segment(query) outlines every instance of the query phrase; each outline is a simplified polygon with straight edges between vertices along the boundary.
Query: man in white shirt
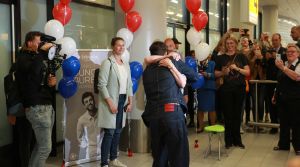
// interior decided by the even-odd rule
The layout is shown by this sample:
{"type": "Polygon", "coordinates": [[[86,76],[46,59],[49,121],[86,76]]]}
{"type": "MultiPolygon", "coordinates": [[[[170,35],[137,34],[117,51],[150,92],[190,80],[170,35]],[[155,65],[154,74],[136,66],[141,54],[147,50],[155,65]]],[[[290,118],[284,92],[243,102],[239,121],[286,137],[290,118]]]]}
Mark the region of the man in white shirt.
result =
{"type": "Polygon", "coordinates": [[[85,92],[82,96],[82,103],[85,107],[86,108],[86,112],[78,119],[77,128],[77,139],[81,148],[86,149],[86,157],[84,158],[89,158],[94,157],[98,155],[100,155],[100,129],[97,125],[97,109],[95,106],[95,102],[94,98],[93,93],[89,92],[85,92]],[[99,144],[99,147],[96,146],[99,144]]]}

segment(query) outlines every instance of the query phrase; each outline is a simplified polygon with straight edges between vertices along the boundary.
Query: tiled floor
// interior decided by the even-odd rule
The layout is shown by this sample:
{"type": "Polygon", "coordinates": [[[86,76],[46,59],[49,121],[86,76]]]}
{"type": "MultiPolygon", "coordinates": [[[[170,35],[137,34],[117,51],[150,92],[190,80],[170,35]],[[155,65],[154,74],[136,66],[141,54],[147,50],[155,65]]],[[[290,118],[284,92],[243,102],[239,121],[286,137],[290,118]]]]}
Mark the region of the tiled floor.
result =
{"type": "MultiPolygon", "coordinates": [[[[203,153],[206,148],[208,144],[208,137],[206,133],[196,134],[191,128],[189,133],[190,151],[190,167],[285,167],[286,161],[290,158],[294,156],[294,152],[291,150],[290,152],[284,151],[272,151],[273,147],[277,144],[278,135],[271,135],[266,133],[262,134],[258,134],[251,132],[246,133],[242,135],[243,141],[246,147],[246,149],[233,148],[227,151],[228,156],[222,156],[220,161],[217,160],[217,154],[213,154],[204,159],[203,153]],[[199,148],[195,149],[194,146],[194,142],[196,139],[199,140],[199,148]]],[[[133,157],[127,157],[126,152],[121,152],[120,160],[125,163],[129,167],[152,167],[152,158],[150,154],[141,154],[135,153],[133,157]]],[[[61,152],[57,158],[48,158],[46,167],[56,167],[61,166],[62,156],[61,152]]],[[[78,165],[78,167],[99,167],[99,161],[90,163],[78,165]]],[[[213,150],[217,150],[217,135],[213,140],[213,150]]]]}

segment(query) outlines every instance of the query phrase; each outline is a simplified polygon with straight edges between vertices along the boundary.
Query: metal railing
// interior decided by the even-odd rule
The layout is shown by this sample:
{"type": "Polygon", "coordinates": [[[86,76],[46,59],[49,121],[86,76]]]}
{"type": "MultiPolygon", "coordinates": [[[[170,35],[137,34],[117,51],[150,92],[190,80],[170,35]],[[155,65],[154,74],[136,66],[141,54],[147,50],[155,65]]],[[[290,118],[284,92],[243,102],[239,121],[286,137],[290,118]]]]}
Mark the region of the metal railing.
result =
{"type": "Polygon", "coordinates": [[[253,121],[248,122],[249,125],[251,125],[255,126],[256,132],[257,134],[258,130],[258,127],[264,127],[279,128],[279,124],[277,123],[267,123],[259,122],[258,119],[258,84],[273,84],[277,83],[277,81],[271,80],[249,80],[249,82],[255,84],[255,96],[256,94],[255,101],[255,122],[253,121]]]}

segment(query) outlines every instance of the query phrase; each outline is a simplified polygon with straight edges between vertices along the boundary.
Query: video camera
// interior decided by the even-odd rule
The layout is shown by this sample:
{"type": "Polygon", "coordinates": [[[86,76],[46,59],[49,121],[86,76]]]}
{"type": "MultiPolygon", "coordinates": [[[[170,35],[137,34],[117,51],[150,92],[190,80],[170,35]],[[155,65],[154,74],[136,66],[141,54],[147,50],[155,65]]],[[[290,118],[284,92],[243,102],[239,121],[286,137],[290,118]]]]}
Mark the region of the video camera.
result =
{"type": "Polygon", "coordinates": [[[52,43],[53,45],[50,49],[49,47],[47,58],[47,65],[48,65],[47,69],[47,73],[50,74],[55,75],[55,73],[61,66],[63,61],[66,57],[66,55],[60,55],[59,52],[60,52],[62,48],[61,44],[57,44],[54,42],[56,39],[55,37],[44,34],[42,34],[41,37],[41,42],[40,47],[47,43],[52,43]]]}

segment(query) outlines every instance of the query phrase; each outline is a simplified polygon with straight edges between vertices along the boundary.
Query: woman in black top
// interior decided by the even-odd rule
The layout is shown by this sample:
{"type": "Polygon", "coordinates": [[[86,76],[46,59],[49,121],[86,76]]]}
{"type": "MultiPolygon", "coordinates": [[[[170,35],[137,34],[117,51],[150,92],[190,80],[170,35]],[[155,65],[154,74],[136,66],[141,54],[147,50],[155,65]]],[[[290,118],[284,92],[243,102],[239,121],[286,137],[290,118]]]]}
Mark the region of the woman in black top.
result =
{"type": "Polygon", "coordinates": [[[240,131],[241,118],[242,106],[245,94],[245,76],[249,76],[250,72],[247,59],[244,55],[238,52],[237,48],[238,42],[234,37],[229,37],[225,39],[225,54],[218,56],[216,60],[215,76],[220,78],[222,84],[220,88],[221,96],[221,104],[224,115],[225,127],[225,146],[227,149],[234,145],[241,148],[245,148],[241,140],[240,131]]]}

